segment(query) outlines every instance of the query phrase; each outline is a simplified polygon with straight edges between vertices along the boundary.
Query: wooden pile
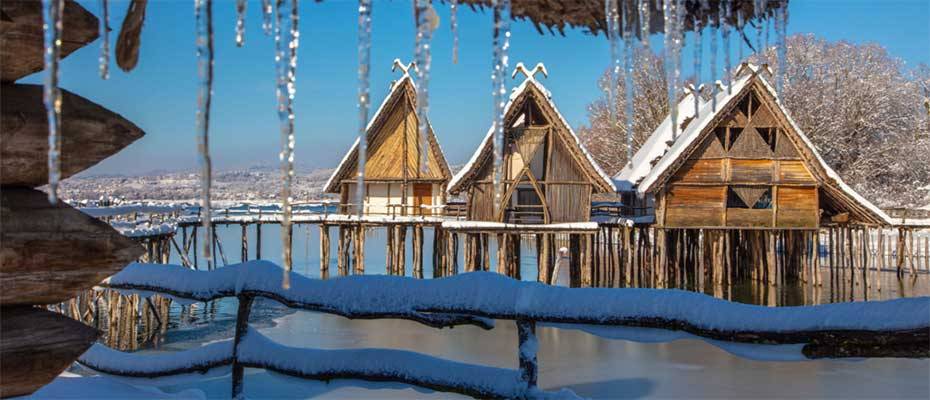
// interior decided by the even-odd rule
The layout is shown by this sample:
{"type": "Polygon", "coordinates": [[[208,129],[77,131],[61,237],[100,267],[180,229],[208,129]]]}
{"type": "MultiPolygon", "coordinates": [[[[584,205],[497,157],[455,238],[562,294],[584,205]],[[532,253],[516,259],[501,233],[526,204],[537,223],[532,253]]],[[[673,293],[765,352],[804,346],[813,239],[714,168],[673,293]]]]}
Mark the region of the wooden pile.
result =
{"type": "MultiPolygon", "coordinates": [[[[141,256],[144,249],[109,226],[63,203],[50,204],[45,193],[35,189],[48,183],[47,155],[48,147],[48,124],[40,86],[13,83],[19,79],[43,69],[43,40],[41,3],[37,1],[7,1],[0,4],[0,80],[2,84],[2,129],[0,133],[0,361],[0,398],[29,394],[54,379],[97,339],[99,332],[85,324],[47,310],[46,305],[64,302],[87,290],[141,256]]],[[[121,116],[77,95],[62,90],[62,178],[67,178],[96,164],[143,136],[142,130],[121,116]]],[[[98,35],[98,19],[71,0],[64,2],[62,57],[95,40],[98,35]]]]}

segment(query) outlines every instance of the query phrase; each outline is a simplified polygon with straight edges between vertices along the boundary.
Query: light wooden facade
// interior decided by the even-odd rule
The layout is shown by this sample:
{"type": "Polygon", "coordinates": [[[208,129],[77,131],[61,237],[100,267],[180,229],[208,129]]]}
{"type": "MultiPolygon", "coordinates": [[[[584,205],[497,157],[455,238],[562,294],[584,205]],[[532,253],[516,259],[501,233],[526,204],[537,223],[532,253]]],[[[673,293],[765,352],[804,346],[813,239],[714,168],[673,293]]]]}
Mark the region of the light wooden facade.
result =
{"type": "MultiPolygon", "coordinates": [[[[822,160],[811,143],[790,119],[767,82],[759,75],[767,70],[745,65],[741,68],[732,94],[720,93],[716,112],[710,104],[701,102],[700,115],[680,115],[679,136],[669,143],[659,159],[648,160],[653,166],[643,177],[621,171],[624,179],[638,178],[641,185],[626,192],[624,199],[642,202],[649,197],[653,200],[656,225],[664,228],[817,229],[822,223],[847,222],[878,225],[887,223],[887,217],[873,205],[853,192],[822,160]]],[[[656,135],[668,134],[657,130],[656,135]]]]}
{"type": "MultiPolygon", "coordinates": [[[[368,149],[366,160],[363,213],[367,215],[429,215],[440,214],[445,203],[445,188],[452,174],[430,126],[426,149],[420,148],[416,110],[416,89],[409,75],[405,73],[403,77],[392,85],[391,91],[378,110],[367,128],[368,149]],[[421,168],[421,151],[426,152],[428,158],[425,168],[421,168]]],[[[340,195],[340,212],[353,214],[358,212],[357,196],[358,146],[357,140],[326,184],[324,192],[340,195]]]]}
{"type": "Polygon", "coordinates": [[[590,221],[591,194],[612,192],[614,188],[612,183],[589,156],[551,101],[549,92],[536,79],[528,78],[515,91],[506,107],[501,198],[495,205],[493,149],[493,128],[489,132],[467,165],[455,177],[450,185],[450,194],[465,194],[467,205],[468,220],[522,223],[561,223],[590,221]]]}

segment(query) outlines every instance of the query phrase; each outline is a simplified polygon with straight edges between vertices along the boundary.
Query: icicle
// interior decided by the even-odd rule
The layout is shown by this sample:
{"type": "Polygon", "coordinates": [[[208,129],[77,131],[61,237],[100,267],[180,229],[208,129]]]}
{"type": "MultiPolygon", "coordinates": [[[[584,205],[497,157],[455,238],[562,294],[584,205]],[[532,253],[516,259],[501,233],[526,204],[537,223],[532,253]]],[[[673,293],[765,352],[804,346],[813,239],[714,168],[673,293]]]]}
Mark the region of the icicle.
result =
{"type": "Polygon", "coordinates": [[[787,46],[786,38],[787,34],[788,10],[788,3],[782,3],[776,11],[775,27],[777,36],[777,60],[776,91],[780,97],[784,88],[785,72],[786,68],[787,46]]]}
{"type": "Polygon", "coordinates": [[[667,78],[667,85],[668,99],[672,124],[672,140],[677,139],[678,129],[677,97],[680,87],[679,81],[681,64],[680,53],[681,47],[682,17],[684,13],[680,12],[683,5],[681,0],[669,0],[663,2],[663,10],[665,33],[664,47],[665,57],[665,67],[667,78]]]}
{"type": "Polygon", "coordinates": [[[764,22],[764,36],[763,55],[765,60],[765,64],[770,64],[769,55],[768,56],[769,42],[770,44],[769,38],[771,26],[771,18],[766,14],[764,22]]]}
{"type": "Polygon", "coordinates": [[[102,39],[99,60],[99,73],[101,78],[105,80],[109,79],[109,64],[110,60],[109,51],[109,19],[108,0],[100,0],[101,16],[99,27],[99,35],[102,39]]]}
{"type": "Polygon", "coordinates": [[[649,49],[650,23],[650,0],[637,0],[638,4],[640,29],[640,38],[644,48],[649,49]]]}
{"type": "Polygon", "coordinates": [[[196,119],[196,126],[198,141],[198,152],[200,156],[201,182],[201,218],[204,230],[203,253],[209,269],[212,269],[213,259],[211,250],[213,242],[211,203],[212,175],[212,164],[209,152],[209,133],[210,111],[212,99],[213,65],[214,67],[213,48],[212,0],[195,0],[195,16],[197,37],[196,41],[197,47],[199,86],[196,119]]]}
{"type": "Polygon", "coordinates": [[[765,17],[766,0],[754,0],[754,13],[757,20],[756,33],[756,54],[763,58],[765,57],[764,50],[762,46],[762,39],[763,21],[765,17]]]}
{"type": "Polygon", "coordinates": [[[712,85],[711,92],[711,107],[712,112],[716,112],[716,100],[718,91],[717,78],[718,36],[719,14],[720,10],[718,9],[718,15],[709,18],[709,33],[711,38],[710,47],[711,54],[710,59],[710,72],[711,70],[710,80],[712,85]]]}
{"type": "Polygon", "coordinates": [[[634,116],[634,81],[633,77],[634,71],[634,59],[635,55],[634,50],[634,22],[636,18],[636,10],[630,10],[631,3],[624,3],[624,29],[623,34],[625,47],[624,52],[624,80],[626,99],[625,98],[626,116],[626,138],[627,164],[632,164],[633,154],[634,116]]]}
{"type": "Polygon", "coordinates": [[[235,31],[236,33],[235,39],[237,47],[242,47],[244,44],[245,22],[246,9],[247,5],[247,0],[236,0],[236,11],[237,15],[235,31]]]}
{"type": "Polygon", "coordinates": [[[508,66],[508,58],[510,31],[510,0],[492,0],[494,24],[493,29],[493,48],[492,71],[493,125],[494,132],[493,149],[493,159],[494,177],[493,181],[495,214],[501,211],[503,191],[502,173],[503,161],[504,131],[504,115],[507,98],[505,82],[508,66]]]}
{"type": "Polygon", "coordinates": [[[297,0],[291,0],[290,5],[288,32],[288,43],[286,49],[284,43],[284,12],[285,14],[284,0],[276,0],[274,33],[275,37],[275,53],[277,84],[276,90],[282,147],[279,157],[283,174],[281,195],[282,209],[281,235],[282,239],[283,259],[285,270],[282,287],[288,290],[289,286],[289,273],[292,269],[291,240],[292,192],[292,183],[294,175],[294,155],[295,139],[294,130],[295,118],[293,102],[296,91],[296,80],[297,52],[299,45],[299,17],[297,0]]]}
{"type": "Polygon", "coordinates": [[[273,26],[272,25],[273,8],[272,5],[271,0],[262,0],[262,18],[263,16],[262,28],[266,36],[271,35],[273,26]]]}
{"type": "Polygon", "coordinates": [[[726,85],[728,94],[732,94],[731,75],[731,60],[730,37],[730,24],[729,22],[731,13],[730,9],[731,9],[729,0],[724,0],[720,3],[723,8],[721,15],[722,20],[721,23],[722,37],[723,41],[724,59],[725,68],[724,73],[724,84],[726,85]]]}
{"type": "MultiPolygon", "coordinates": [[[[608,98],[607,103],[609,122],[611,129],[617,126],[617,89],[619,81],[619,75],[621,66],[620,61],[619,47],[620,33],[620,25],[618,0],[604,0],[605,8],[606,24],[607,28],[606,35],[609,41],[610,62],[609,63],[607,91],[608,98]]],[[[624,29],[629,25],[624,20],[624,29]]]]}
{"type": "MultiPolygon", "coordinates": [[[[702,30],[700,18],[695,17],[693,21],[694,31],[694,61],[693,59],[694,67],[694,86],[699,87],[702,81],[701,76],[702,71],[703,45],[702,30]]],[[[699,93],[695,92],[693,93],[694,100],[694,115],[699,117],[699,93]]]]}
{"type": "MultiPolygon", "coordinates": [[[[737,10],[737,29],[741,36],[741,38],[744,34],[744,30],[743,32],[745,22],[743,18],[743,14],[741,10],[737,10]]],[[[743,40],[737,40],[738,46],[738,64],[742,63],[744,59],[744,51],[743,40]]]]}
{"type": "Polygon", "coordinates": [[[362,216],[364,211],[365,183],[365,167],[367,155],[367,135],[366,128],[369,116],[370,96],[370,85],[369,81],[370,73],[371,29],[372,22],[371,18],[372,4],[371,0],[359,0],[358,35],[358,104],[359,113],[358,144],[358,170],[355,202],[358,208],[358,216],[362,216]]]}
{"type": "Polygon", "coordinates": [[[44,45],[45,49],[44,56],[45,69],[48,73],[44,85],[44,102],[47,115],[49,131],[48,142],[49,146],[48,160],[49,202],[55,205],[58,200],[57,191],[60,178],[60,149],[61,145],[60,128],[61,99],[59,86],[59,64],[61,43],[63,0],[43,0],[43,15],[44,45]]]}
{"type": "Polygon", "coordinates": [[[458,33],[458,25],[457,16],[458,0],[451,0],[450,7],[450,27],[453,38],[452,59],[454,64],[457,64],[458,56],[458,44],[459,40],[458,33]]]}
{"type": "Polygon", "coordinates": [[[428,135],[429,125],[428,121],[429,103],[429,84],[431,61],[431,44],[432,32],[439,25],[438,17],[429,0],[416,0],[415,6],[417,34],[416,36],[415,57],[417,77],[417,103],[419,174],[426,174],[428,170],[428,135]]]}

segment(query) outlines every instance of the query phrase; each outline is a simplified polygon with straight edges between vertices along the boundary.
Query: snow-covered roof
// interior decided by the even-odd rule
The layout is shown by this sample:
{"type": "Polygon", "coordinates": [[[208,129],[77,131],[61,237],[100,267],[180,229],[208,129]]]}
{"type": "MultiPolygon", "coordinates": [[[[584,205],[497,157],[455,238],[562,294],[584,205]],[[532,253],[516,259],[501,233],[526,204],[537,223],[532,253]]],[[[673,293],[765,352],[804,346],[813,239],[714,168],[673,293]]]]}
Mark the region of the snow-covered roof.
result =
{"type": "Polygon", "coordinates": [[[737,70],[731,90],[722,89],[716,95],[716,110],[712,110],[713,106],[711,101],[699,103],[699,115],[695,118],[693,94],[689,94],[678,103],[678,114],[677,123],[679,127],[688,119],[692,119],[685,128],[681,129],[674,142],[670,115],[661,123],[634,156],[632,164],[626,166],[613,178],[619,191],[636,191],[639,196],[645,196],[666,172],[695,142],[720,112],[728,107],[730,103],[742,97],[743,91],[753,82],[758,82],[775,101],[780,113],[785,116],[791,127],[817,161],[819,166],[842,193],[850,197],[888,224],[892,222],[885,213],[846,184],[839,175],[826,162],[819,153],[813,143],[789,115],[774,89],[765,79],[758,78],[761,71],[771,73],[768,68],[745,63],[737,70]]]}
{"type": "MultiPolygon", "coordinates": [[[[402,88],[407,84],[415,91],[416,85],[408,71],[404,69],[404,72],[400,79],[392,83],[389,93],[385,97],[380,105],[368,122],[366,126],[366,136],[370,135],[375,122],[381,120],[385,113],[390,109],[389,105],[392,104],[396,96],[400,96],[403,92],[402,88]]],[[[340,177],[351,167],[348,163],[356,153],[360,142],[360,138],[356,138],[349,150],[347,151],[336,168],[327,180],[323,187],[325,193],[332,193],[340,177]]],[[[440,168],[444,171],[450,171],[443,151],[437,140],[432,140],[439,153],[439,162],[443,164],[440,168]]],[[[433,128],[427,116],[426,118],[429,131],[433,137],[433,128]]]]}
{"type": "MultiPolygon", "coordinates": [[[[564,126],[577,147],[584,155],[591,166],[605,186],[615,191],[616,189],[611,178],[597,163],[568,123],[553,101],[551,92],[533,77],[529,76],[518,86],[513,89],[505,106],[504,115],[508,115],[515,101],[531,87],[541,92],[548,105],[559,119],[560,123],[564,126]]],[[[495,127],[491,125],[482,141],[467,163],[454,175],[448,186],[451,191],[461,184],[463,180],[477,165],[485,151],[490,150],[495,127]]]]}

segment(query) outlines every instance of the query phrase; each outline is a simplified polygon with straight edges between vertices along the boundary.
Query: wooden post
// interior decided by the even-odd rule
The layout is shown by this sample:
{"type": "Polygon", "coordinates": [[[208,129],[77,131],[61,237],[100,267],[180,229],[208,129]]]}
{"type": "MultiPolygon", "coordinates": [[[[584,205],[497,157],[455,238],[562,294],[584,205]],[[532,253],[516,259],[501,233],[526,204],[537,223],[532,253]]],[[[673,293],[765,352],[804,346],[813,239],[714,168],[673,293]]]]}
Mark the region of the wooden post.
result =
{"type": "Polygon", "coordinates": [[[364,246],[365,240],[366,228],[360,223],[356,230],[356,236],[355,247],[356,251],[355,262],[355,274],[364,275],[365,271],[365,250],[364,246]]]}
{"type": "Polygon", "coordinates": [[[337,272],[340,277],[346,275],[346,257],[345,253],[346,239],[346,232],[344,226],[340,225],[338,228],[337,249],[337,272]]]}
{"type": "Polygon", "coordinates": [[[581,287],[591,287],[593,274],[592,264],[593,260],[593,235],[589,234],[584,234],[582,238],[583,242],[583,248],[582,252],[583,254],[581,268],[581,287]]]}
{"type": "Polygon", "coordinates": [[[552,267],[550,255],[551,247],[550,242],[551,238],[550,234],[537,234],[538,260],[538,281],[548,284],[551,284],[552,280],[552,267]]]}
{"type": "Polygon", "coordinates": [[[251,310],[253,299],[251,296],[238,296],[239,303],[236,320],[236,326],[233,349],[232,380],[232,388],[231,393],[234,400],[242,397],[244,371],[244,367],[240,363],[238,357],[239,352],[238,348],[243,338],[247,334],[249,326],[248,322],[251,310]]]}
{"type": "Polygon", "coordinates": [[[516,322],[518,333],[518,351],[519,367],[522,381],[526,383],[528,390],[534,389],[537,385],[537,361],[538,341],[535,332],[535,322],[526,320],[517,320],[516,322]]]}
{"type": "Polygon", "coordinates": [[[262,257],[261,253],[262,241],[261,229],[262,223],[257,221],[256,226],[256,249],[255,253],[256,255],[256,259],[261,259],[262,257]]]}
{"type": "Polygon", "coordinates": [[[397,234],[394,236],[397,241],[397,245],[396,247],[398,256],[396,257],[397,265],[397,273],[401,276],[405,276],[406,260],[406,239],[407,229],[406,225],[398,224],[397,227],[397,234]]]}
{"type": "Polygon", "coordinates": [[[240,247],[240,261],[243,262],[248,261],[248,251],[247,228],[247,224],[240,224],[241,228],[240,247]]]}
{"type": "Polygon", "coordinates": [[[503,275],[507,275],[506,263],[507,263],[506,253],[507,245],[508,235],[499,233],[497,236],[497,273],[503,275]]]}
{"type": "Polygon", "coordinates": [[[433,278],[437,278],[442,277],[442,269],[441,265],[442,253],[445,247],[443,244],[444,231],[438,225],[434,229],[433,252],[433,278]]]}
{"type": "Polygon", "coordinates": [[[413,266],[413,277],[419,279],[423,279],[423,226],[418,224],[414,226],[414,232],[413,251],[414,255],[413,266]]]}
{"type": "Polygon", "coordinates": [[[483,271],[490,271],[490,255],[489,238],[487,234],[482,234],[478,233],[481,241],[482,257],[482,267],[483,271]]]}
{"type": "Polygon", "coordinates": [[[569,234],[569,248],[570,260],[569,265],[570,287],[581,287],[581,248],[579,234],[569,234]]]}
{"type": "Polygon", "coordinates": [[[330,235],[329,226],[325,224],[319,224],[320,234],[320,275],[321,279],[327,279],[329,275],[330,255],[330,235]]]}

